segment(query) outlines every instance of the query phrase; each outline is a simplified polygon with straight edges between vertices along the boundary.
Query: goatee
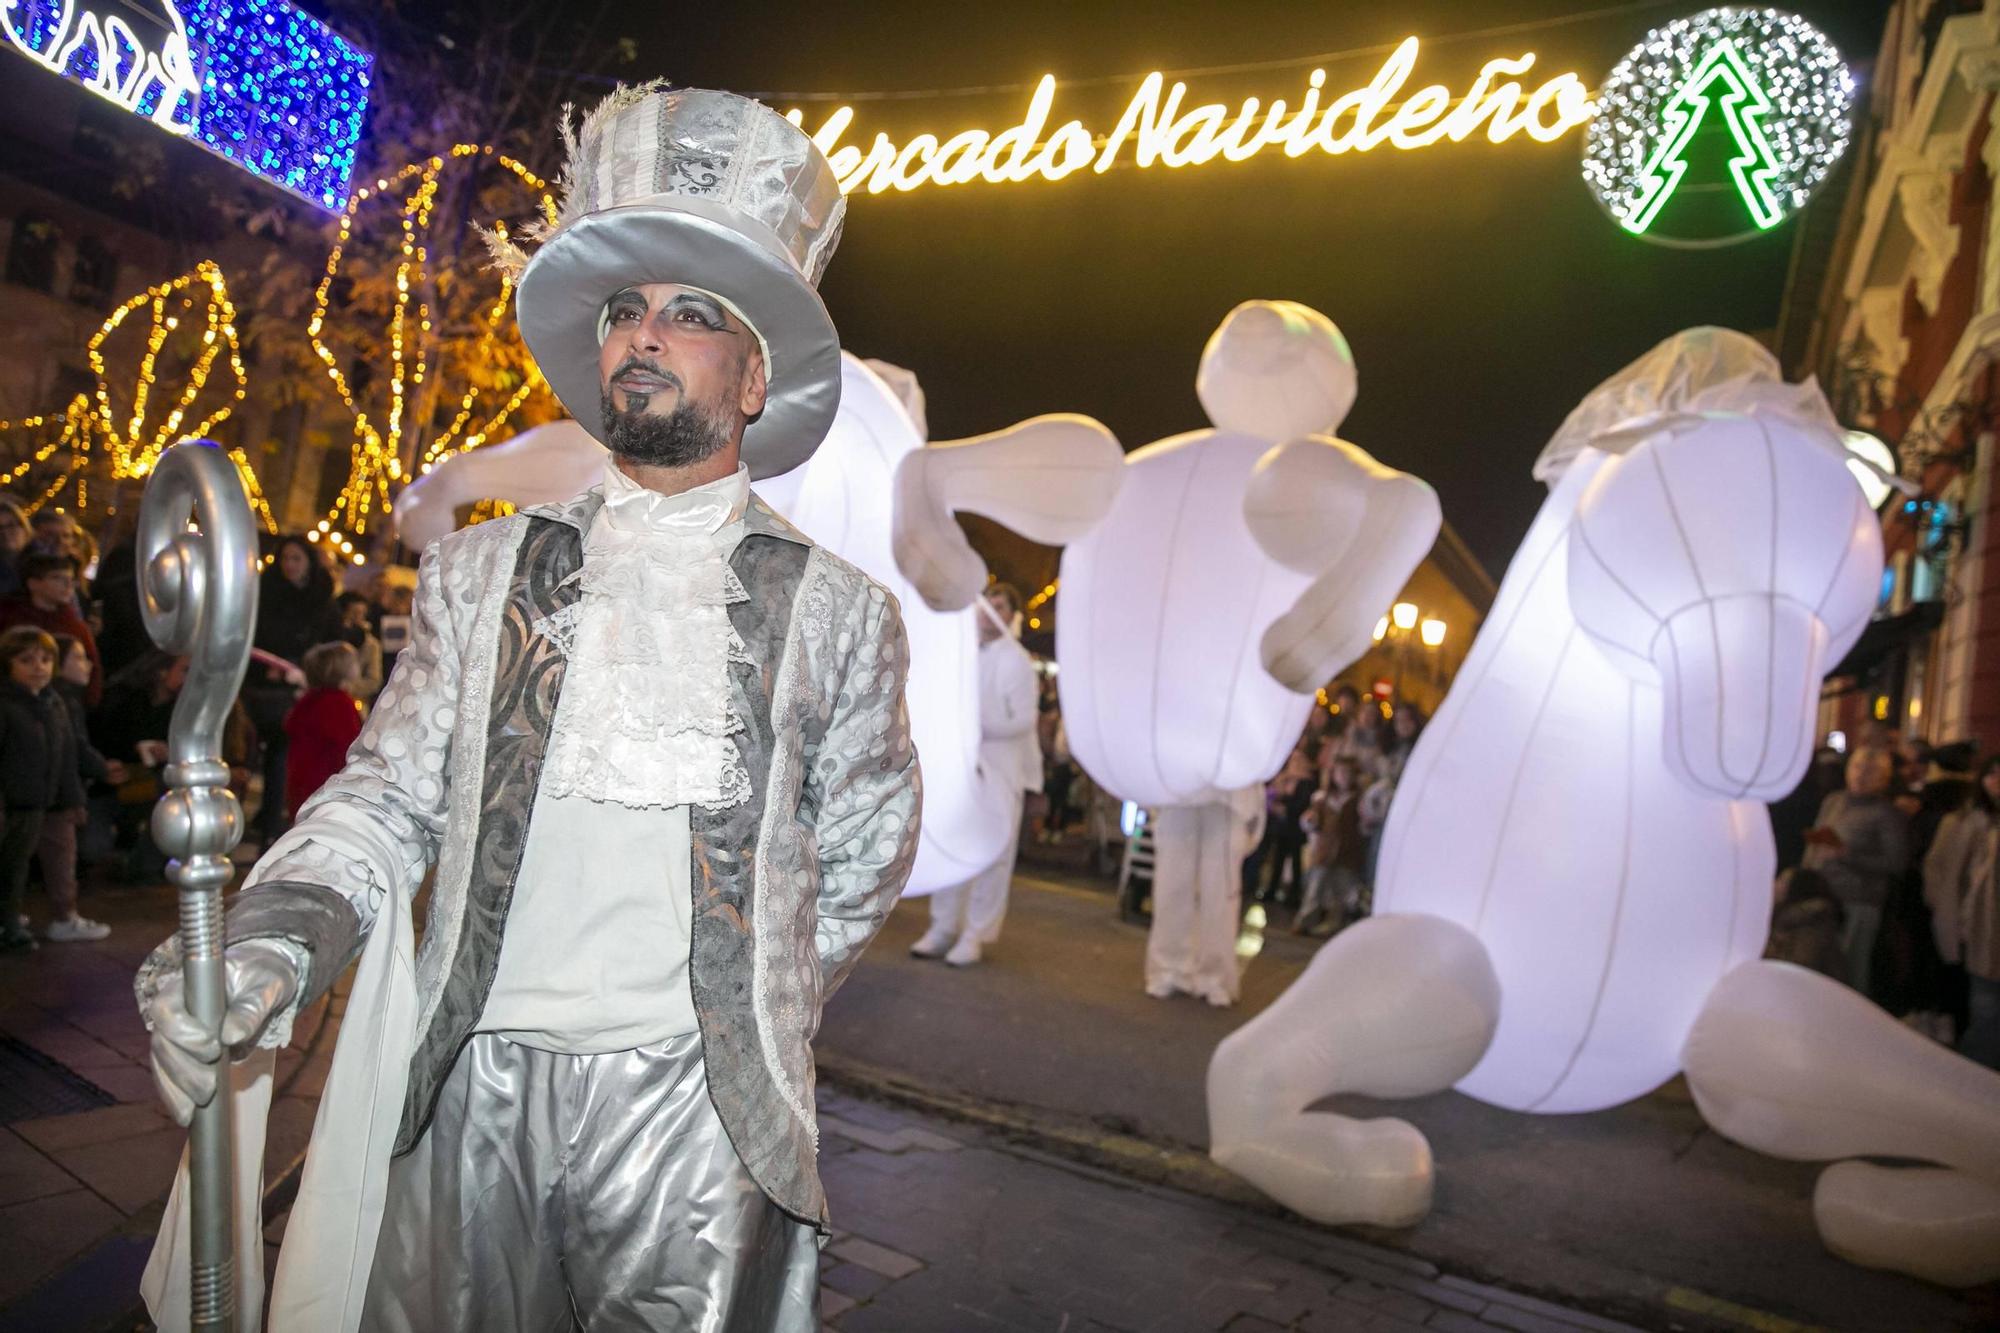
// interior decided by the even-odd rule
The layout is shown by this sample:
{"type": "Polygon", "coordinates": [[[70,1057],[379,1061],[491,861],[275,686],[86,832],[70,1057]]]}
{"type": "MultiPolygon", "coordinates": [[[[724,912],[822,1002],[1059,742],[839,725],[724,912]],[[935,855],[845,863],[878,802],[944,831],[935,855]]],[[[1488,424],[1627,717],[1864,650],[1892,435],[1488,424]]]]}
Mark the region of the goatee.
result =
{"type": "Polygon", "coordinates": [[[728,446],[730,435],[722,424],[685,399],[665,415],[616,409],[610,392],[604,391],[600,402],[605,431],[605,443],[614,455],[642,465],[681,468],[704,461],[728,446]]]}

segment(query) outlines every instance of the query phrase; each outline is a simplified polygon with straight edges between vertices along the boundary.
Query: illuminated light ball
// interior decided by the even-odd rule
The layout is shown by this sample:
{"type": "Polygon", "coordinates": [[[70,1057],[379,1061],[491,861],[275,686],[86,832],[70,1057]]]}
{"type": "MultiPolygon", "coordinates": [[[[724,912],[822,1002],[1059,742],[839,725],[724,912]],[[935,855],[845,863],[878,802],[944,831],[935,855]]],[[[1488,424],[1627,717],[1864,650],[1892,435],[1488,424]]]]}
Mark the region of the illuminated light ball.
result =
{"type": "Polygon", "coordinates": [[[1847,149],[1856,81],[1833,43],[1803,18],[1774,8],[1716,8],[1655,28],[1612,69],[1597,96],[1596,113],[1585,138],[1581,173],[1594,198],[1619,225],[1637,237],[1665,244],[1723,244],[1756,236],[1802,209],[1847,149]],[[1673,218],[1690,157],[1718,135],[1734,138],[1729,169],[1745,223],[1739,231],[1703,236],[1674,231],[1673,218]]]}

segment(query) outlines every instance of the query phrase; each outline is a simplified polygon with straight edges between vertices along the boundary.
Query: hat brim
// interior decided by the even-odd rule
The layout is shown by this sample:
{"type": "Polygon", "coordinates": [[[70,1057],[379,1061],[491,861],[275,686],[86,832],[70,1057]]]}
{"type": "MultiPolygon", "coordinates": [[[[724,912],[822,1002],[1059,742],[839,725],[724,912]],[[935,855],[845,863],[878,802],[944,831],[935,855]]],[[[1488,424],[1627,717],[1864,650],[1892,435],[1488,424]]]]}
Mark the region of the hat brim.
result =
{"type": "Polygon", "coordinates": [[[765,409],[745,430],[741,456],[754,480],[779,475],[804,463],[823,441],[837,413],[840,395],[840,350],[837,333],[818,294],[773,240],[766,243],[746,229],[739,215],[704,210],[702,200],[678,198],[673,203],[625,205],[590,214],[564,227],[538,249],[519,280],[516,312],[524,340],[557,398],[588,434],[605,443],[597,329],[604,305],[618,290],[644,283],[678,283],[714,291],[734,304],[770,346],[765,409]]]}

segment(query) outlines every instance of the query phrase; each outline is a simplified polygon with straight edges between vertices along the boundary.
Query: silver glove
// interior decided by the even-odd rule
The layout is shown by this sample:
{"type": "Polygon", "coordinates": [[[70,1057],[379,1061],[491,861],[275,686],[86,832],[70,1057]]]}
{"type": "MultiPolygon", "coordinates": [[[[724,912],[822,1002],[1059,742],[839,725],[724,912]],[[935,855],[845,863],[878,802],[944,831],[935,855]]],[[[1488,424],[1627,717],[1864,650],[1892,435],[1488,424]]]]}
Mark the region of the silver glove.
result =
{"type": "Polygon", "coordinates": [[[233,1058],[241,1058],[253,1047],[273,1017],[283,1011],[297,993],[301,977],[290,953],[281,945],[269,940],[248,940],[229,946],[225,952],[227,1006],[219,1040],[186,1010],[182,973],[173,970],[162,977],[147,1009],[153,1076],[163,1100],[179,1124],[188,1125],[196,1107],[208,1104],[215,1094],[222,1047],[228,1047],[233,1058]]]}

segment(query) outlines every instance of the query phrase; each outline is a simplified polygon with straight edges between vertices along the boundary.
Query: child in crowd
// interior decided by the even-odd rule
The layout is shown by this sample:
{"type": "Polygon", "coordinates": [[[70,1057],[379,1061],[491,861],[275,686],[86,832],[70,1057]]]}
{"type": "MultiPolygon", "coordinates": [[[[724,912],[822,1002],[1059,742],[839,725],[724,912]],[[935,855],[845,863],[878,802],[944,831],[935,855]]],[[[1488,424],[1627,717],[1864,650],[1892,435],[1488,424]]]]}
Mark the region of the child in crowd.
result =
{"type": "Polygon", "coordinates": [[[0,828],[0,887],[5,893],[4,909],[0,909],[0,948],[10,952],[36,949],[36,941],[26,927],[23,910],[30,863],[37,849],[44,820],[74,792],[74,804],[82,803],[75,745],[67,710],[50,688],[57,665],[57,645],[49,633],[32,626],[16,626],[0,634],[0,786],[5,805],[4,828],[0,828]]]}
{"type": "Polygon", "coordinates": [[[89,741],[85,720],[84,701],[96,667],[81,639],[59,634],[55,638],[58,668],[50,689],[61,717],[68,724],[74,755],[77,782],[63,784],[62,799],[44,815],[36,851],[53,914],[44,936],[54,942],[101,940],[111,932],[108,926],[81,916],[77,909],[78,893],[77,871],[78,837],[88,815],[85,782],[122,782],[125,776],[122,763],[107,760],[89,741]]]}
{"type": "Polygon", "coordinates": [[[308,687],[286,715],[283,725],[290,742],[285,795],[287,820],[294,818],[302,803],[344,766],[347,751],[362,730],[362,708],[351,692],[360,668],[359,655],[349,643],[336,641],[317,645],[306,652],[302,665],[308,687]]]}

